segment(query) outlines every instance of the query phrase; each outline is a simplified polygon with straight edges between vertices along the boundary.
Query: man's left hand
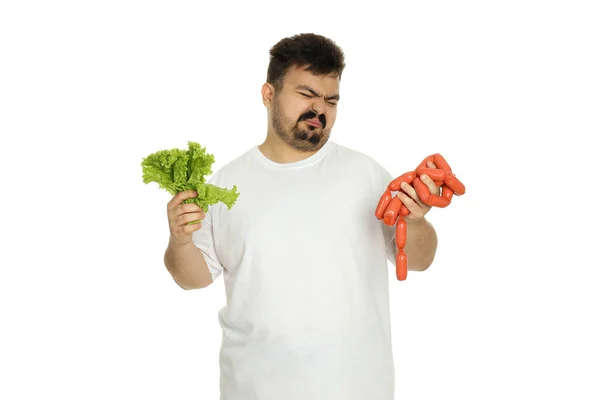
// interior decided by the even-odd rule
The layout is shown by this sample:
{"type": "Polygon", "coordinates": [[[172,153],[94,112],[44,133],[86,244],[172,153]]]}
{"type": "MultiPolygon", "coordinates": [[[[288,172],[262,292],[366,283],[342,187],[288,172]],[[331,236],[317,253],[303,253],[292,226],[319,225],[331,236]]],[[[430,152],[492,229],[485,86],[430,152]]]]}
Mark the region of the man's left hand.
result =
{"type": "MultiPolygon", "coordinates": [[[[422,202],[418,196],[414,187],[405,182],[401,186],[400,190],[397,195],[410,212],[404,219],[407,223],[420,222],[432,207],[422,202]]],[[[424,174],[419,176],[421,180],[429,189],[432,194],[439,195],[440,187],[436,186],[432,179],[424,174]]],[[[429,161],[426,166],[429,168],[436,168],[435,163],[429,161]]]]}

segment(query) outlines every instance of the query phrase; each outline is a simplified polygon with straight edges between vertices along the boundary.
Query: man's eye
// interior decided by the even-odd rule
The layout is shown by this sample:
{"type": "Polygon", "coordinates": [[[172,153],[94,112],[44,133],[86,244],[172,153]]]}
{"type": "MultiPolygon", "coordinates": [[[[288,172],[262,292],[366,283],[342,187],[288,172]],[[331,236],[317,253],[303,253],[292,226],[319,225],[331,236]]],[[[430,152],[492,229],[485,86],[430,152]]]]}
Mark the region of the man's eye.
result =
{"type": "Polygon", "coordinates": [[[302,95],[306,97],[313,97],[304,93],[299,93],[302,95]]]}
{"type": "Polygon", "coordinates": [[[334,102],[329,102],[327,103],[333,106],[336,106],[338,104],[334,102]]]}

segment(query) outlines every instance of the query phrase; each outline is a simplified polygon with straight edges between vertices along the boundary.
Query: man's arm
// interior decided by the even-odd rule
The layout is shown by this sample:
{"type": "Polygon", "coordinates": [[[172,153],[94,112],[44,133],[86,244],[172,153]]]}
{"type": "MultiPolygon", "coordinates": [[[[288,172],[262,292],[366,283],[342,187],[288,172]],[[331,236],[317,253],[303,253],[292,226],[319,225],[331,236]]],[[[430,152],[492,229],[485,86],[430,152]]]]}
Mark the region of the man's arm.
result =
{"type": "MultiPolygon", "coordinates": [[[[437,235],[433,226],[424,218],[417,221],[406,220],[407,224],[407,233],[406,244],[404,248],[408,263],[408,270],[417,271],[425,271],[433,262],[437,247],[437,235]]],[[[397,255],[397,246],[395,250],[397,255]]]]}
{"type": "Polygon", "coordinates": [[[205,259],[200,250],[191,241],[184,245],[177,244],[171,239],[164,255],[164,262],[167,269],[177,284],[185,290],[204,288],[212,283],[212,277],[205,259]]]}

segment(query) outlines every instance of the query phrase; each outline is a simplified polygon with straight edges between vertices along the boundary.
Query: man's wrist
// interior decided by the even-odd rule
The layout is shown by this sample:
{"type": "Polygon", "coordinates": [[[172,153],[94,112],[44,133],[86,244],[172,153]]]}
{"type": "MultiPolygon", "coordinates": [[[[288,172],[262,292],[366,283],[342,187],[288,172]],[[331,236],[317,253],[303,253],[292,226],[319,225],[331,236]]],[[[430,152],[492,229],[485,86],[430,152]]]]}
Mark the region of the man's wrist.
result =
{"type": "Polygon", "coordinates": [[[407,225],[414,226],[424,225],[428,224],[428,221],[424,217],[416,220],[410,219],[405,219],[405,220],[407,223],[407,225]]]}
{"type": "Polygon", "coordinates": [[[171,235],[169,239],[169,246],[176,249],[180,249],[192,246],[195,246],[192,240],[182,242],[175,239],[175,237],[171,235]]]}

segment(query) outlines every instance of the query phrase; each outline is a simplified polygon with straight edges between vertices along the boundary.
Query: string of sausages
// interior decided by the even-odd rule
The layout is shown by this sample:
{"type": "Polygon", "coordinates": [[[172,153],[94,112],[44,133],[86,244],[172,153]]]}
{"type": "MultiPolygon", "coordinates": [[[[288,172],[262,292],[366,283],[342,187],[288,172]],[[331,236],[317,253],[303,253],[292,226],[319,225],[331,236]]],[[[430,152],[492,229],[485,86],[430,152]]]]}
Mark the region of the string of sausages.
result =
{"type": "Polygon", "coordinates": [[[408,261],[404,248],[406,244],[407,232],[407,224],[404,217],[411,213],[397,195],[392,198],[392,192],[399,192],[402,182],[411,183],[422,202],[430,206],[443,208],[449,205],[454,195],[464,195],[465,187],[456,177],[448,164],[441,154],[437,153],[425,158],[414,171],[410,171],[393,180],[387,187],[378,204],[375,213],[376,217],[388,226],[396,225],[395,242],[398,252],[396,256],[396,275],[398,280],[405,280],[408,272],[408,261]],[[441,195],[431,193],[429,189],[419,178],[423,173],[432,179],[436,186],[441,187],[441,195]],[[428,162],[435,164],[436,168],[427,167],[428,162]]]}

